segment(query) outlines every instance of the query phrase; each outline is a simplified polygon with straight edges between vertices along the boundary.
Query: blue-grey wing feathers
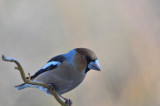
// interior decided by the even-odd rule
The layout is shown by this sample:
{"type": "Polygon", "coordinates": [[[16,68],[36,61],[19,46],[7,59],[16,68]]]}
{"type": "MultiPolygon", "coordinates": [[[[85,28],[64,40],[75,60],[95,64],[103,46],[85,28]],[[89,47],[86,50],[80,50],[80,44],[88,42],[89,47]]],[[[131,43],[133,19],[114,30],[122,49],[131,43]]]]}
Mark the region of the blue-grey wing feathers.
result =
{"type": "Polygon", "coordinates": [[[39,70],[32,76],[31,75],[31,79],[33,79],[37,77],[39,75],[47,71],[57,68],[65,59],[66,58],[62,55],[58,55],[58,56],[52,58],[46,63],[44,67],[43,67],[39,70]]]}
{"type": "MultiPolygon", "coordinates": [[[[31,75],[31,79],[33,79],[37,77],[39,75],[47,71],[49,71],[58,67],[65,59],[66,58],[62,55],[58,55],[58,56],[52,58],[43,66],[45,67],[43,67],[39,70],[32,76],[31,75]]],[[[46,92],[48,90],[40,86],[31,85],[29,84],[24,83],[16,86],[14,87],[18,90],[19,90],[29,87],[35,87],[40,89],[46,92]]],[[[27,78],[28,80],[28,77],[27,78]]]]}

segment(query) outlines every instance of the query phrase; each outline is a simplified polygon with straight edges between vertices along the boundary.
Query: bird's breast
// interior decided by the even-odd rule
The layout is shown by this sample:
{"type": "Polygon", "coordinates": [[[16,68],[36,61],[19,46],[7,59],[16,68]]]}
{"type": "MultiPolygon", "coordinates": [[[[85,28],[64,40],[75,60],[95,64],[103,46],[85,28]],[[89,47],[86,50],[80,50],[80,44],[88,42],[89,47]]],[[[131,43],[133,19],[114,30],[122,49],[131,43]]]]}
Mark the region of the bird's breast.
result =
{"type": "Polygon", "coordinates": [[[77,87],[83,80],[85,76],[83,76],[69,80],[63,80],[63,83],[56,83],[57,90],[59,94],[62,94],[67,92],[77,87]]]}
{"type": "Polygon", "coordinates": [[[55,85],[56,88],[58,93],[61,94],[62,94],[71,90],[78,86],[83,80],[85,78],[85,74],[84,74],[80,71],[76,70],[75,67],[72,66],[72,65],[65,63],[67,64],[61,64],[60,66],[53,70],[45,72],[44,73],[39,75],[36,79],[38,81],[40,81],[48,84],[53,83],[51,84],[55,85]]]}

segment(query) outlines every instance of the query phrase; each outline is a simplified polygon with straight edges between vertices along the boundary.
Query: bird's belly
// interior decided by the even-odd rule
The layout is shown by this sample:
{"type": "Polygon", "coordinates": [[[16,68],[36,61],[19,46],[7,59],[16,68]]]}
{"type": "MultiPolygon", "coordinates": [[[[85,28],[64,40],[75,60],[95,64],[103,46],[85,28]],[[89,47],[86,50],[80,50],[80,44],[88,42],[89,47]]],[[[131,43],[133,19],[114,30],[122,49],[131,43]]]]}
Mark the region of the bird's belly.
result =
{"type": "Polygon", "coordinates": [[[57,91],[60,95],[61,94],[65,93],[73,89],[79,85],[82,81],[84,79],[80,80],[66,80],[62,82],[64,83],[55,83],[56,89],[57,87],[57,91]]]}
{"type": "MultiPolygon", "coordinates": [[[[60,73],[60,70],[59,72],[55,70],[56,71],[51,72],[53,71],[49,71],[42,74],[36,77],[35,80],[38,81],[43,82],[47,84],[51,84],[55,85],[55,86],[57,93],[61,94],[60,95],[69,91],[73,89],[79,85],[83,80],[85,76],[83,75],[75,74],[71,74],[71,72],[65,72],[63,69],[60,73]],[[46,77],[47,76],[49,77],[46,77]]],[[[70,69],[67,70],[70,71],[70,70],[73,71],[70,69]]]]}

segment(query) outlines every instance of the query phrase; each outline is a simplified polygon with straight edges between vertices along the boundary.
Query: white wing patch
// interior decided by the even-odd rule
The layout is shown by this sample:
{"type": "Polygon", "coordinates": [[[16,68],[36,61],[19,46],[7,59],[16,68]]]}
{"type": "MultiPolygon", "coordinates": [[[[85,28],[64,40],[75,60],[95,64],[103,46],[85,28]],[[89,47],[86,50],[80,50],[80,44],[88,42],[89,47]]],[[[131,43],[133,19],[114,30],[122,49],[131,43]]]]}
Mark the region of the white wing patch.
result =
{"type": "Polygon", "coordinates": [[[52,65],[54,65],[59,66],[61,63],[57,61],[53,61],[46,63],[44,67],[41,68],[44,69],[45,69],[51,66],[52,65]]]}

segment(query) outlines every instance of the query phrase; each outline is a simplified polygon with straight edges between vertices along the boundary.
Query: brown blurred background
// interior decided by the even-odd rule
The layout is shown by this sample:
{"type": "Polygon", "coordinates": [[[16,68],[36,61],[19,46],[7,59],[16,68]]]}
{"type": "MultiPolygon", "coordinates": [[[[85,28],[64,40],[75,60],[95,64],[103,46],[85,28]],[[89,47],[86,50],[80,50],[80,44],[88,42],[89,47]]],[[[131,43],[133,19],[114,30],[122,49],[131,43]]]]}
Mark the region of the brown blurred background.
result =
{"type": "MultiPolygon", "coordinates": [[[[4,54],[9,57],[17,58],[22,64],[26,73],[34,74],[39,69],[52,57],[58,54],[65,53],[74,48],[79,47],[86,47],[95,51],[98,56],[102,71],[100,72],[91,70],[82,84],[70,92],[64,94],[64,96],[73,100],[73,106],[160,106],[160,25],[160,0],[0,0],[0,55],[4,54]]],[[[4,62],[0,59],[0,106],[57,106],[59,105],[53,96],[48,95],[43,92],[36,89],[26,89],[22,91],[17,91],[14,86],[23,82],[18,71],[14,69],[15,64],[4,62]]]]}

